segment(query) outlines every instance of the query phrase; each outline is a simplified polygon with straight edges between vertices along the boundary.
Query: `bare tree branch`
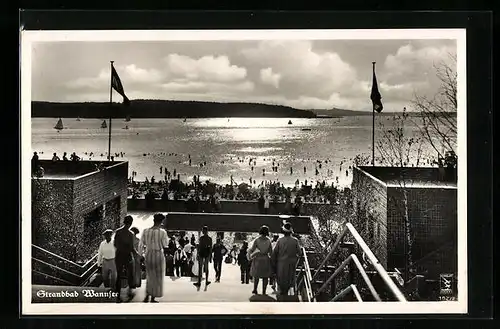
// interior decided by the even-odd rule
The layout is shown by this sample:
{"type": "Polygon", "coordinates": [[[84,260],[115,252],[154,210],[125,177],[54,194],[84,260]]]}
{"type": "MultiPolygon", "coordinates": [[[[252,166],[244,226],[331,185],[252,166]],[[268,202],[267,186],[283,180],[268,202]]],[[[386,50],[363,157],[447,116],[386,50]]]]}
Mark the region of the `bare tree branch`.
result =
{"type": "Polygon", "coordinates": [[[418,118],[421,121],[415,120],[423,137],[437,153],[439,157],[444,157],[445,153],[451,151],[456,152],[457,123],[456,119],[457,111],[457,85],[456,56],[449,53],[449,64],[443,61],[434,65],[436,76],[439,80],[441,84],[435,95],[431,98],[415,94],[412,103],[415,110],[420,114],[418,118]]]}

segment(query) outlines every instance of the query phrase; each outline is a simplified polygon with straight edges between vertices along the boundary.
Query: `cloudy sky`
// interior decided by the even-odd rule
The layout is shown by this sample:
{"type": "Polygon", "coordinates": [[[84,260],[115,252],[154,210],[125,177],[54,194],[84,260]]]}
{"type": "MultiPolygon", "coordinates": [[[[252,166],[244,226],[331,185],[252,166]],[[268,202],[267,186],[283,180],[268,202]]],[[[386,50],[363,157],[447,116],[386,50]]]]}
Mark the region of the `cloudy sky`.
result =
{"type": "MultiPolygon", "coordinates": [[[[372,60],[377,62],[376,71],[385,109],[389,111],[398,111],[409,104],[413,94],[433,95],[439,86],[433,65],[443,61],[450,62],[449,55],[456,53],[456,42],[452,40],[292,40],[280,41],[267,40],[261,41],[184,41],[126,42],[39,42],[32,45],[32,100],[66,102],[89,101],[109,101],[110,71],[109,60],[114,60],[126,93],[130,99],[169,99],[232,102],[255,102],[286,105],[304,109],[326,109],[334,107],[355,110],[371,110],[370,94],[372,74],[372,60]]],[[[121,97],[114,93],[114,100],[121,101],[121,97]]]]}

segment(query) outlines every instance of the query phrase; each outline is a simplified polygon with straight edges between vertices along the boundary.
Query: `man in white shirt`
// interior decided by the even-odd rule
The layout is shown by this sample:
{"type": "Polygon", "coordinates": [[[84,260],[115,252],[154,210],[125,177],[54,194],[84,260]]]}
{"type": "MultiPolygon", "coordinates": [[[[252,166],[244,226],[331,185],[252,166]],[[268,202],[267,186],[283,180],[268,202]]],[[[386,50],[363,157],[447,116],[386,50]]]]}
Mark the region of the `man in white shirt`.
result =
{"type": "Polygon", "coordinates": [[[188,241],[190,240],[185,240],[187,241],[186,244],[185,244],[183,249],[184,251],[187,255],[191,254],[192,248],[192,244],[188,241]]]}
{"type": "Polygon", "coordinates": [[[175,276],[180,277],[184,274],[183,268],[185,267],[185,264],[187,260],[187,256],[185,252],[180,245],[176,251],[175,250],[174,257],[174,262],[175,276]]]}
{"type": "Polygon", "coordinates": [[[105,239],[101,243],[99,247],[98,253],[98,257],[97,262],[102,271],[102,275],[104,283],[104,287],[108,288],[110,287],[114,288],[117,277],[117,271],[115,263],[115,248],[112,239],[111,239],[113,232],[111,229],[106,229],[103,234],[105,239]]]}

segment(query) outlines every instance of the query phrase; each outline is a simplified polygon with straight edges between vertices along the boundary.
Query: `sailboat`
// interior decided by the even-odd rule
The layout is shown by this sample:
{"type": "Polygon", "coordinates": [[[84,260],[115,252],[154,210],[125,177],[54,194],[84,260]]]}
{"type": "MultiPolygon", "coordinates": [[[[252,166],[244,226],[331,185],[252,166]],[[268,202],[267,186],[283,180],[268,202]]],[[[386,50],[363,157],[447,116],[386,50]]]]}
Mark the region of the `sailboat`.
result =
{"type": "Polygon", "coordinates": [[[107,128],[107,124],[105,120],[104,119],[101,125],[101,128],[107,128]]]}
{"type": "Polygon", "coordinates": [[[55,129],[59,132],[64,129],[63,123],[61,118],[60,117],[54,128],[55,129]]]}
{"type": "Polygon", "coordinates": [[[291,119],[290,121],[289,119],[288,124],[291,125],[292,123],[291,119]]]}

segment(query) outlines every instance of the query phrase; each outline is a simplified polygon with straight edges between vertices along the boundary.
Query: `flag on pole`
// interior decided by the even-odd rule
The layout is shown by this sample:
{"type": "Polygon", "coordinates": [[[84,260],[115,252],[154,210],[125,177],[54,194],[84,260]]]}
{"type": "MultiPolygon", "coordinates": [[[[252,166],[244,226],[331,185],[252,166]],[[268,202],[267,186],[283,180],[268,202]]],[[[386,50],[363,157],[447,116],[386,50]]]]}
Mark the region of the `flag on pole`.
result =
{"type": "Polygon", "coordinates": [[[373,107],[374,110],[378,113],[380,113],[383,109],[383,107],[381,99],[382,98],[378,88],[376,75],[375,72],[375,68],[373,68],[373,77],[371,95],[370,97],[372,101],[373,107]]]}
{"type": "Polygon", "coordinates": [[[130,102],[124,91],[124,89],[118,74],[115,69],[113,65],[112,66],[112,78],[111,80],[112,88],[120,94],[123,98],[123,103],[124,105],[128,105],[131,103],[130,102]]]}

